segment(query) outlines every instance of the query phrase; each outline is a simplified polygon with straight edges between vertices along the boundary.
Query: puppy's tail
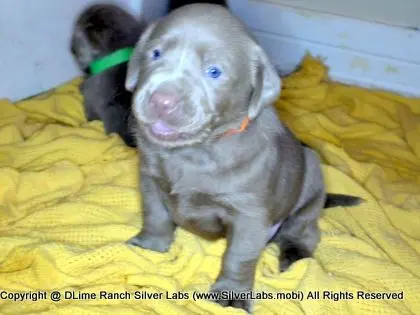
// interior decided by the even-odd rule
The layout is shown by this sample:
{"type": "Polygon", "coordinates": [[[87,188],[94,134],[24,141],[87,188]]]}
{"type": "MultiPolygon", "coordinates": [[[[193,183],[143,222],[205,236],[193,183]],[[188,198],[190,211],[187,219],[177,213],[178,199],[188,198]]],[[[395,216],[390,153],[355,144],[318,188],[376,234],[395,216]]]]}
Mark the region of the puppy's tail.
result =
{"type": "Polygon", "coordinates": [[[340,206],[345,206],[349,207],[352,206],[356,206],[364,202],[365,202],[365,200],[359,197],[341,194],[336,194],[328,193],[324,207],[325,208],[330,208],[340,206]]]}

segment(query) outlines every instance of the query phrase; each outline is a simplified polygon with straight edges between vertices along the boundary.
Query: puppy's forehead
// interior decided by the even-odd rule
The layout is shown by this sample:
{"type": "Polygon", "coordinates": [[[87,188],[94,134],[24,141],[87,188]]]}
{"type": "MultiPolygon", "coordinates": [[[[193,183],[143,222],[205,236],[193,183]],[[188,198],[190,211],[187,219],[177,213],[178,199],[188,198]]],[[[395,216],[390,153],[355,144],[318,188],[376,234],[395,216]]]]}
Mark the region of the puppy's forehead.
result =
{"type": "Polygon", "coordinates": [[[153,38],[172,39],[178,38],[187,41],[192,41],[196,43],[208,43],[223,44],[236,42],[238,44],[248,41],[249,39],[242,23],[236,18],[230,14],[228,10],[219,6],[213,5],[189,5],[175,11],[158,24],[153,34],[153,38]]]}

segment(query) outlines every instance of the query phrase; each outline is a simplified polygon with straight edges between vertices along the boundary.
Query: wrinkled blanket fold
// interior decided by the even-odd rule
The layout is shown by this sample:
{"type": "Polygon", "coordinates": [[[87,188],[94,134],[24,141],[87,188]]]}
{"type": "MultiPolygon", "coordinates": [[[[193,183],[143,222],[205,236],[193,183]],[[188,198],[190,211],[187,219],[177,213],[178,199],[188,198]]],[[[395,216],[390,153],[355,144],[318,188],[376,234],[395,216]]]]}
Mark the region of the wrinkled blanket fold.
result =
{"type": "MultiPolygon", "coordinates": [[[[127,246],[124,242],[138,232],[142,225],[140,202],[137,151],[127,147],[116,134],[105,135],[101,122],[86,122],[78,88],[79,78],[41,95],[13,104],[4,99],[0,103],[0,313],[8,314],[244,314],[239,310],[224,308],[205,300],[194,300],[195,293],[207,291],[219,272],[225,241],[206,241],[182,229],[177,229],[175,242],[168,253],[164,254],[127,246]]],[[[259,263],[256,278],[255,292],[271,293],[273,297],[255,301],[255,314],[420,314],[420,100],[380,91],[375,91],[329,82],[327,69],[321,61],[307,56],[299,69],[283,81],[283,92],[276,105],[281,118],[299,138],[318,151],[322,158],[325,178],[329,192],[350,194],[363,197],[367,202],[355,208],[339,207],[325,210],[320,221],[322,239],[314,258],[301,260],[284,273],[278,271],[279,249],[274,245],[267,246],[259,263]],[[386,299],[387,295],[378,295],[380,299],[366,299],[368,293],[395,293],[396,299],[386,299]],[[302,298],[293,298],[293,293],[302,294],[302,298]]]]}

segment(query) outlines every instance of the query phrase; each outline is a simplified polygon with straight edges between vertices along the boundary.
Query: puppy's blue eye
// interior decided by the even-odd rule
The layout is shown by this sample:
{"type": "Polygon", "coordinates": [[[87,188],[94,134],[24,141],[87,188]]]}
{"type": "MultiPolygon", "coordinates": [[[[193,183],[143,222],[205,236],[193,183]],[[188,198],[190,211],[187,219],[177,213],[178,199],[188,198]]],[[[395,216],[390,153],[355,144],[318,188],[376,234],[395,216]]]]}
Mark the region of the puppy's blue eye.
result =
{"type": "Polygon", "coordinates": [[[211,78],[216,79],[220,77],[222,73],[222,71],[218,68],[214,66],[212,66],[207,69],[207,75],[211,78]]]}
{"type": "Polygon", "coordinates": [[[152,58],[153,60],[157,60],[161,58],[161,51],[158,49],[154,49],[152,53],[152,58]]]}

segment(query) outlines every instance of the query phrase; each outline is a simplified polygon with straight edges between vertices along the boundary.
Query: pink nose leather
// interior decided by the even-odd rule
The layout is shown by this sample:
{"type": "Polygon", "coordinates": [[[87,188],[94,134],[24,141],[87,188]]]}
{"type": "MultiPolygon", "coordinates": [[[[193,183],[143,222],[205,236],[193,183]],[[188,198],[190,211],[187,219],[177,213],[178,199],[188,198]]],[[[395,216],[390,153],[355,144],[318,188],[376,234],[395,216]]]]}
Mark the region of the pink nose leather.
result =
{"type": "Polygon", "coordinates": [[[175,93],[165,92],[163,92],[158,91],[153,93],[151,97],[149,102],[151,107],[153,107],[159,115],[160,114],[165,115],[169,114],[174,111],[177,107],[180,101],[180,100],[179,96],[175,93]]]}

